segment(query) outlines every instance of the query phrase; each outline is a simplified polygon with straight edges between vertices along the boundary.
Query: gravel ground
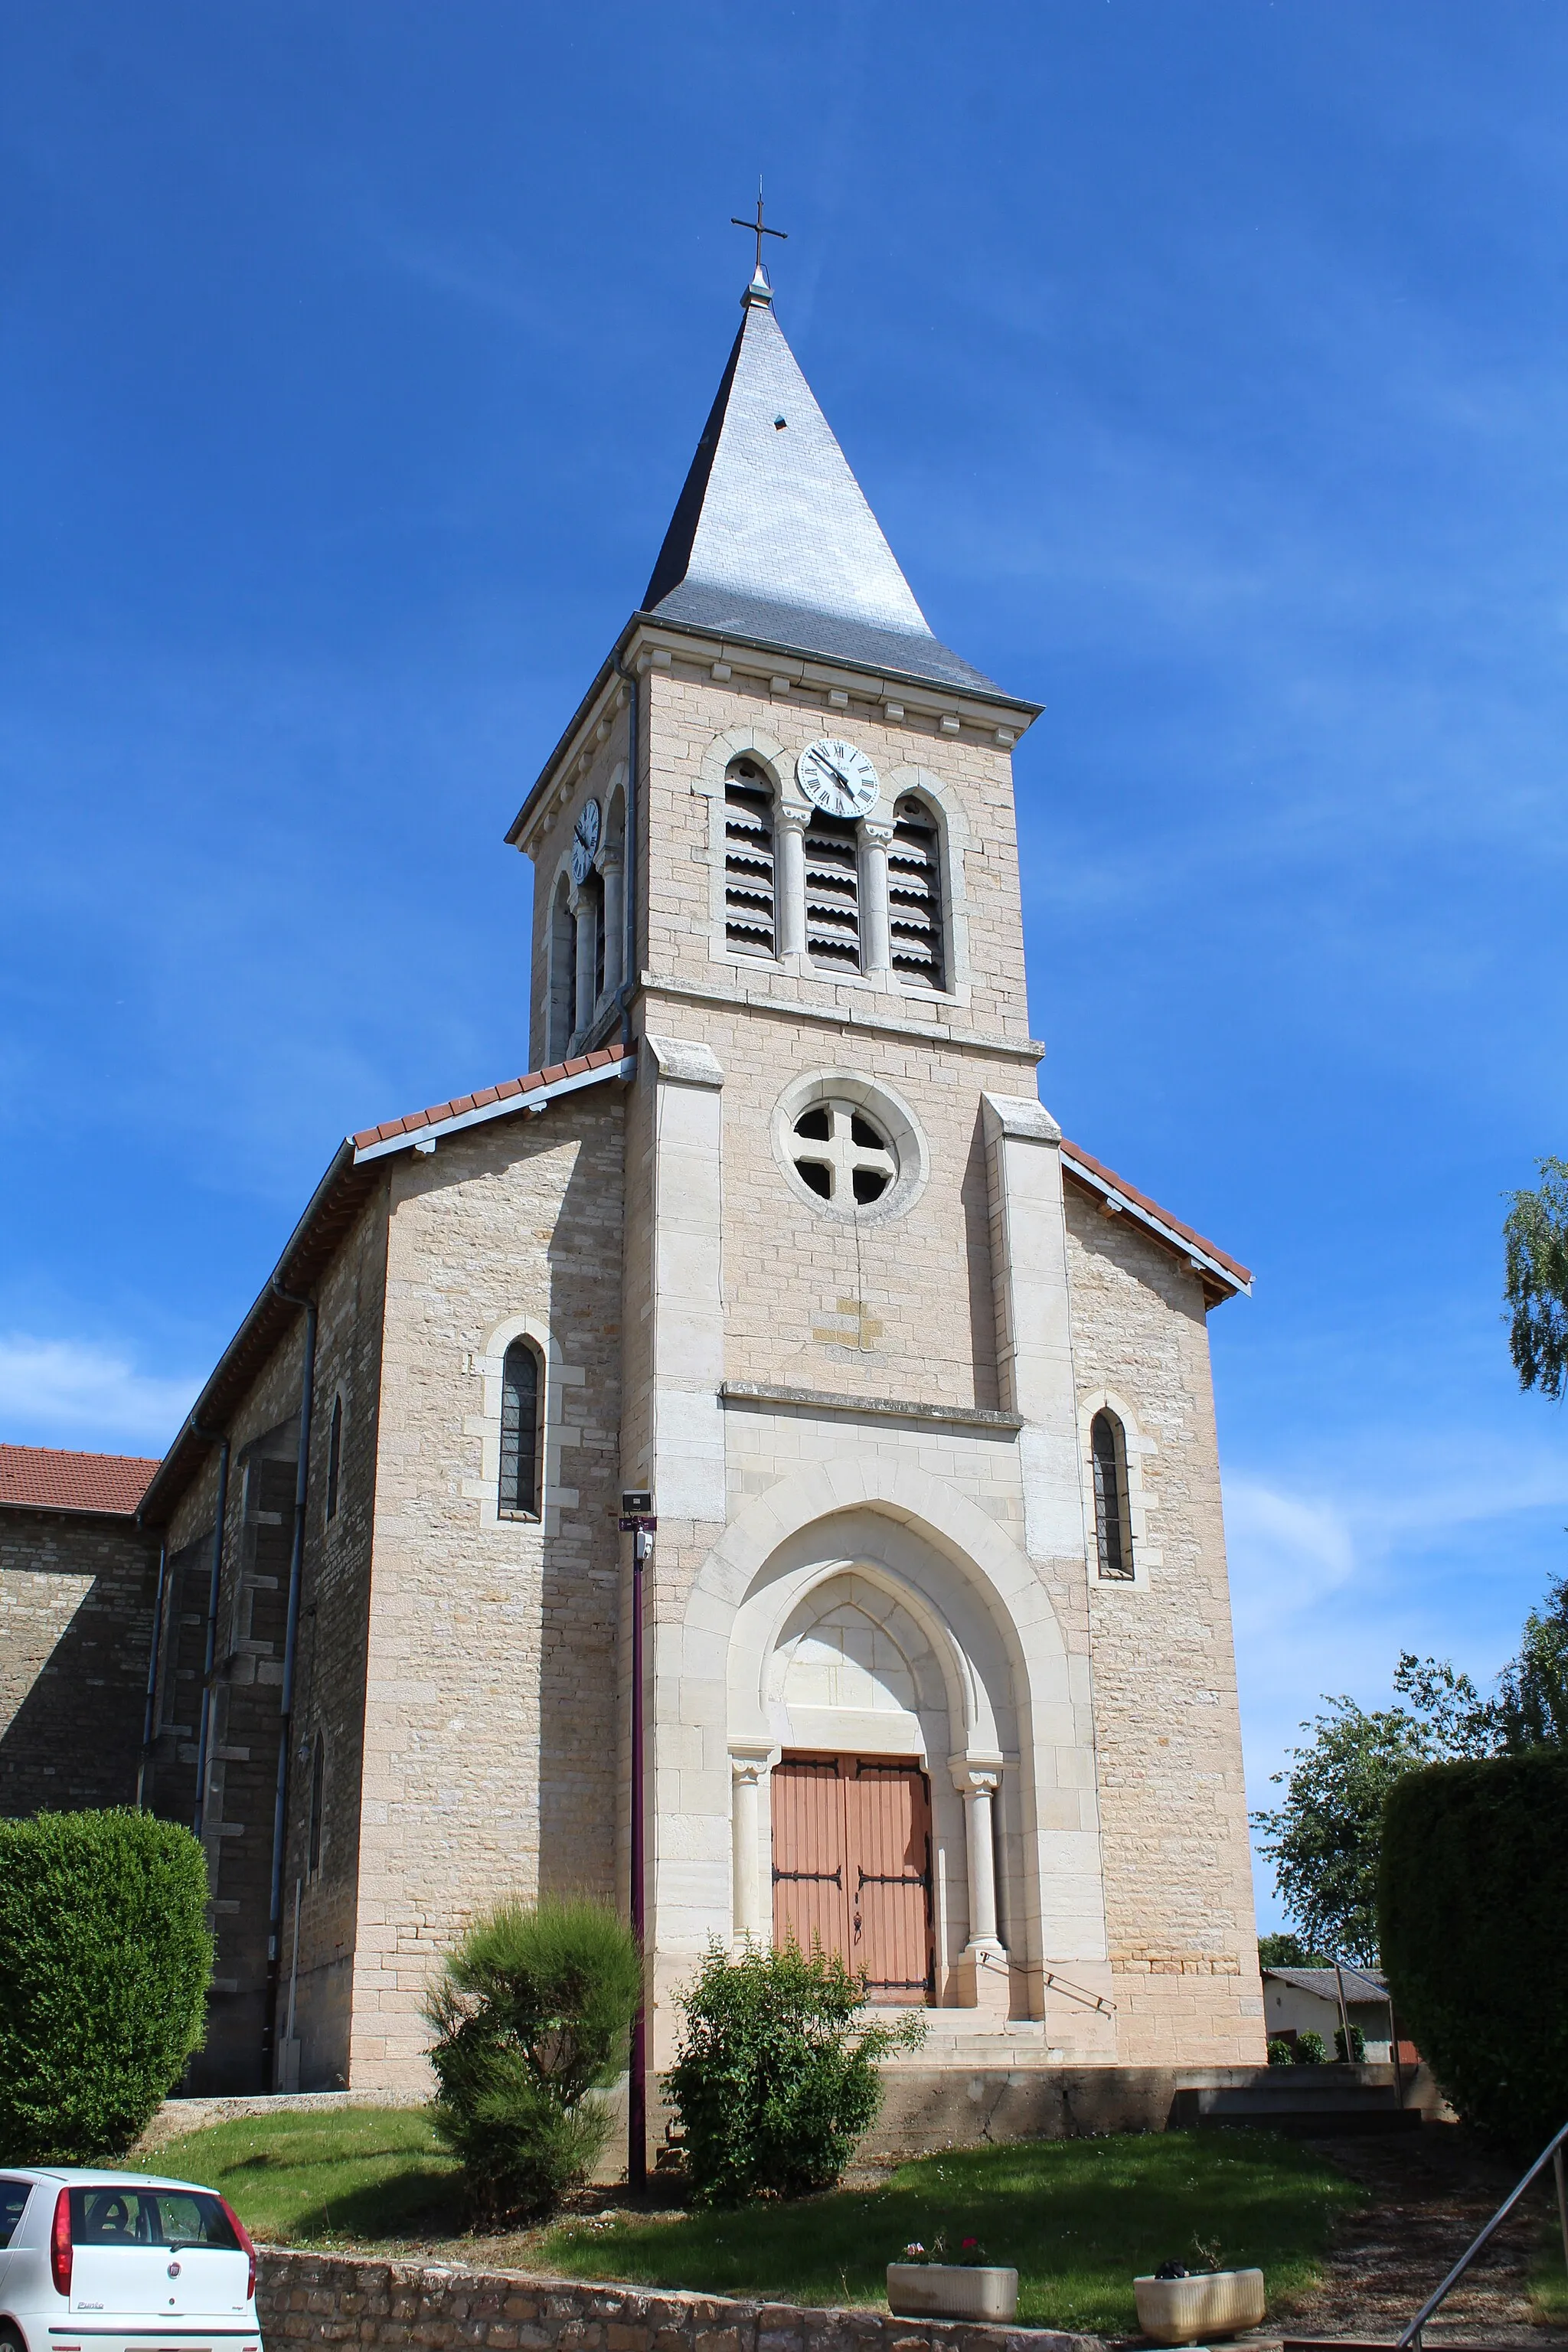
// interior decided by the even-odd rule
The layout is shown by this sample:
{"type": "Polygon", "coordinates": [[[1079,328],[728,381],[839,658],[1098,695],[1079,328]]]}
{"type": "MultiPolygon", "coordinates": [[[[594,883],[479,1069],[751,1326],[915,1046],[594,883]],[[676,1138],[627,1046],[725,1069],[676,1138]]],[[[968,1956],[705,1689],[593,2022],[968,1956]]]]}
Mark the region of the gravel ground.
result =
{"type": "MultiPolygon", "coordinates": [[[[1322,2141],[1323,2153],[1372,2191],[1369,2204],[1341,2225],[1323,2284],[1287,2322],[1290,2335],[1394,2341],[1505,2198],[1519,2175],[1507,2162],[1478,2148],[1460,2126],[1428,2124],[1419,2134],[1322,2141]]],[[[1451,2296],[1425,2336],[1428,2348],[1448,2344],[1568,2346],[1568,2329],[1543,2325],[1529,2292],[1529,2275],[1544,2225],[1556,2220],[1550,2175],[1505,2224],[1451,2296]]],[[[1279,2322],[1240,2343],[1278,2343],[1279,2322]]]]}

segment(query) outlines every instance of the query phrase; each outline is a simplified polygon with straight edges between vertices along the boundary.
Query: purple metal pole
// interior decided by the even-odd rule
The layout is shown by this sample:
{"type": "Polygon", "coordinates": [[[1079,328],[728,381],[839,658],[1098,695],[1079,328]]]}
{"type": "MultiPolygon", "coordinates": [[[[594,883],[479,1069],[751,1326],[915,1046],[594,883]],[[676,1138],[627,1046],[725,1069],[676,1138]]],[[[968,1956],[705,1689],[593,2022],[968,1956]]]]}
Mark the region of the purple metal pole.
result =
{"type": "MultiPolygon", "coordinates": [[[[641,1527],[634,1534],[631,1643],[632,1663],[630,1794],[631,1924],[640,1950],[644,1944],[646,1916],[646,1881],[644,1807],[643,1569],[648,1538],[641,1527]]],[[[632,2029],[628,2106],[628,2189],[636,2195],[646,2189],[647,2146],[646,2013],[640,2000],[632,2029]]]]}

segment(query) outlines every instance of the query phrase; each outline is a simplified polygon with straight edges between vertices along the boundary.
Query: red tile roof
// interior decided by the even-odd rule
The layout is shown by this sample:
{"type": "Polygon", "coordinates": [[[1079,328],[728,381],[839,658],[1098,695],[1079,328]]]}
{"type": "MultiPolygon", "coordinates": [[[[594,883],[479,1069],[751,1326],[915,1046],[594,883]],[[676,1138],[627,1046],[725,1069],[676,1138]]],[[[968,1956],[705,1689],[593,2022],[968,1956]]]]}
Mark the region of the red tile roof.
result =
{"type": "Polygon", "coordinates": [[[618,1045],[580,1056],[426,1108],[353,1134],[352,1143],[360,1150],[434,1126],[500,1102],[523,1096],[566,1078],[619,1063],[624,1057],[624,1049],[618,1045]]]}
{"type": "Polygon", "coordinates": [[[158,1465],[157,1459],[104,1454],[0,1444],[0,1506],[26,1507],[129,1517],[133,1515],[158,1465]]]}
{"type": "Polygon", "coordinates": [[[1253,1278],[1251,1270],[1150,1198],[1086,1151],[1064,1139],[1060,1147],[1065,1160],[1074,1160],[1120,1194],[1191,1244],[1233,1275],[1240,1285],[1249,1287],[1253,1278]]]}

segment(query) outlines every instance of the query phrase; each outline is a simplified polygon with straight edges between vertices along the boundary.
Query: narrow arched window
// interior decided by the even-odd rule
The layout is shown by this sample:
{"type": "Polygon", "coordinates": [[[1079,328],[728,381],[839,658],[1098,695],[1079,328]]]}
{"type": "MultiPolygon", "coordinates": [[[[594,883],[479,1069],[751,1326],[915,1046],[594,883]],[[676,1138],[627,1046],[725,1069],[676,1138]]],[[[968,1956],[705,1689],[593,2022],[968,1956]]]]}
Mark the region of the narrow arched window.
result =
{"type": "Polygon", "coordinates": [[[893,835],[888,848],[888,862],[890,960],[895,973],[907,985],[941,991],[947,985],[940,828],[931,812],[921,799],[910,793],[895,802],[893,835]]]}
{"type": "Polygon", "coordinates": [[[310,1786],[307,1874],[312,1879],[319,1874],[321,1859],[324,1801],[325,1745],[323,1734],[318,1730],[314,1743],[310,1786]]]}
{"type": "Polygon", "coordinates": [[[502,1516],[534,1517],[540,1517],[541,1428],[543,1391],[539,1351],[528,1339],[517,1339],[510,1345],[503,1359],[499,1509],[502,1516]]]}
{"type": "Polygon", "coordinates": [[[577,926],[570,903],[570,884],[563,874],[557,886],[550,914],[545,1056],[550,1061],[564,1059],[578,1022],[576,974],[577,952],[577,926]]]}
{"type": "Polygon", "coordinates": [[[328,1523],[335,1519],[339,1507],[341,1475],[342,1425],[342,1398],[339,1395],[334,1398],[330,1423],[328,1448],[325,1517],[328,1523]]]}
{"type": "Polygon", "coordinates": [[[725,936],[727,948],[740,954],[772,959],[776,953],[776,901],[772,785],[761,768],[752,761],[737,760],[727,771],[724,790],[725,873],[725,936]]]}
{"type": "Polygon", "coordinates": [[[854,823],[815,811],[804,837],[806,947],[810,961],[823,971],[861,971],[858,827],[854,823]]]}
{"type": "Polygon", "coordinates": [[[1124,1435],[1116,1417],[1103,1409],[1092,1418],[1090,1435],[1099,1575],[1107,1580],[1131,1580],[1133,1574],[1129,1517],[1126,1501],[1124,1435]]]}

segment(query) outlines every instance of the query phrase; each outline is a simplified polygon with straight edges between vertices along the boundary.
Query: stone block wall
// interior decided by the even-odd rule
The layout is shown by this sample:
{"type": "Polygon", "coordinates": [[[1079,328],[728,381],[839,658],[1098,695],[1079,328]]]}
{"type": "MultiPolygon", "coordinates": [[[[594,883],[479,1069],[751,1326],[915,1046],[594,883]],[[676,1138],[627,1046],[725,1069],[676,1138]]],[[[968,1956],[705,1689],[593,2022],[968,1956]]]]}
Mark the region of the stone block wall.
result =
{"type": "Polygon", "coordinates": [[[612,1889],[616,1771],[616,1630],[620,1542],[616,1522],[619,1474],[623,1087],[613,1079],[552,1106],[542,1118],[507,1119],[442,1140],[434,1155],[394,1160],[368,1641],[366,1720],[351,2078],[355,2086],[395,2087],[425,2080],[422,1995],[440,1953],[477,1911],[504,1894],[612,1889]],[[500,1361],[509,1339],[523,1329],[547,1352],[543,1522],[499,1517],[500,1361]]]}
{"type": "MultiPolygon", "coordinates": [[[[297,2025],[315,2080],[347,2080],[349,1969],[357,1870],[359,1769],[385,1234],[384,1189],[367,1203],[317,1286],[319,1315],[294,1717],[290,1742],[283,1931],[284,1971],[293,1957],[294,1876],[306,1877],[310,1744],[319,1727],[329,1735],[331,1813],[321,1875],[302,1895],[297,2025]],[[340,1522],[324,1523],[328,1438],[332,1399],[345,1398],[340,1522]]],[[[278,2056],[265,2048],[272,1843],[304,1333],[303,1314],[297,1316],[226,1419],[231,1452],[216,1655],[208,1789],[204,1824],[217,1952],[206,2045],[193,2062],[186,2087],[206,2095],[271,2089],[278,2056]]],[[[175,1507],[168,1531],[171,1557],[182,1572],[170,1580],[160,1674],[158,1749],[150,1801],[165,1817],[192,1820],[216,1471],[216,1447],[175,1507]]],[[[287,1983],[279,1982],[276,2038],[286,2032],[287,1983]]]]}
{"type": "Polygon", "coordinates": [[[1132,1582],[1089,1581],[1097,1758],[1119,2058],[1124,2064],[1261,2063],[1264,2032],[1215,1426],[1204,1303],[1198,1276],[1124,1217],[1112,1217],[1069,1182],[1067,1200],[1076,1376],[1085,1423],[1097,1402],[1108,1400],[1126,1425],[1133,1479],[1132,1582]]]}
{"type": "Polygon", "coordinates": [[[521,2273],[456,2271],[444,2266],[265,2250],[258,2262],[258,2312],[268,2347],[359,2347],[370,2352],[1102,2352],[1099,2338],[1060,2332],[899,2319],[877,2309],[818,2309],[529,2276],[521,2273]]]}
{"type": "Polygon", "coordinates": [[[372,1576],[387,1240],[387,1181],[366,1206],[321,1284],[315,1402],[301,1594],[284,1892],[284,1979],[280,1985],[279,2038],[286,2039],[290,1984],[298,2049],[284,2057],[284,2070],[305,2090],[335,2088],[348,2082],[353,1952],[359,1876],[367,1644],[372,1576]],[[330,1431],[334,1402],[342,1402],[342,1444],[336,1513],[327,1519],[330,1431]],[[323,1769],[319,1855],[312,1868],[310,1844],[312,1784],[319,1743],[323,1769]],[[300,1923],[295,1961],[295,1912],[300,1923]]]}
{"type": "Polygon", "coordinates": [[[130,1520],[79,1513],[0,1507],[0,1815],[22,1818],[37,1811],[129,1805],[135,1798],[156,1582],[158,1545],[130,1520]]]}

